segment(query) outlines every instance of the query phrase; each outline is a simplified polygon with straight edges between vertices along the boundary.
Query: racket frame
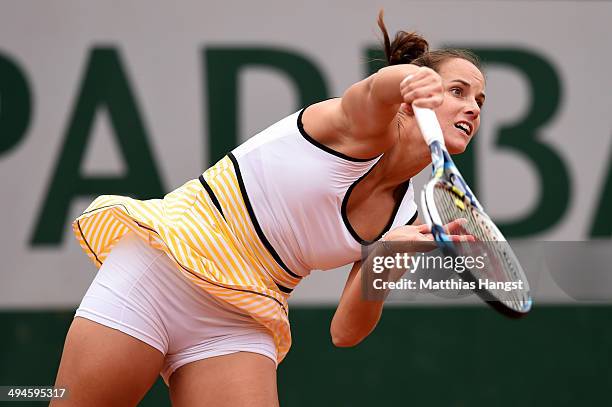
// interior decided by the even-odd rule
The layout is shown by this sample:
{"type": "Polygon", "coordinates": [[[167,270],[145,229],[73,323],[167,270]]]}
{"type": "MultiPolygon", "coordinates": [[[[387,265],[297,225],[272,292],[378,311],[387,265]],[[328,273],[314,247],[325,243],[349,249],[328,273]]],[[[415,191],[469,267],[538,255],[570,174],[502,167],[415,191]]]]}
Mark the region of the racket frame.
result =
{"type": "MultiPolygon", "coordinates": [[[[460,173],[446,149],[441,128],[433,110],[413,106],[413,110],[422,134],[430,149],[432,160],[432,178],[424,187],[421,194],[421,204],[425,222],[430,226],[432,235],[443,254],[455,257],[458,255],[453,242],[444,229],[444,224],[440,215],[434,206],[427,204],[434,201],[434,190],[438,184],[443,183],[447,186],[457,188],[460,196],[464,197],[478,211],[480,216],[490,219],[460,173]]],[[[502,300],[494,296],[486,289],[478,289],[472,290],[490,306],[499,312],[509,317],[518,318],[524,316],[530,311],[532,304],[532,299],[529,293],[529,286],[521,266],[513,252],[509,247],[509,252],[523,277],[523,282],[526,286],[527,299],[522,310],[518,310],[505,305],[502,300]]],[[[492,220],[489,225],[498,242],[506,242],[505,238],[492,220]]],[[[469,271],[457,273],[462,280],[475,282],[478,288],[477,278],[469,271]]]]}

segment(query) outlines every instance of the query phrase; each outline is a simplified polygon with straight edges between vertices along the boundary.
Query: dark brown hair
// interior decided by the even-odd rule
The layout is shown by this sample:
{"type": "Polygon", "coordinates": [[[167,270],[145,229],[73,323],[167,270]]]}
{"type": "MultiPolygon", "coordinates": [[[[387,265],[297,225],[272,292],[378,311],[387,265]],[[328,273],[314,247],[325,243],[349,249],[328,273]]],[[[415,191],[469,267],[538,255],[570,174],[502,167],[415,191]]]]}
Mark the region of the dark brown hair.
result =
{"type": "Polygon", "coordinates": [[[480,70],[482,70],[479,58],[471,51],[463,49],[457,49],[449,48],[430,51],[428,42],[421,36],[415,32],[398,31],[391,43],[383,18],[383,10],[381,9],[378,16],[378,25],[383,34],[384,43],[383,41],[384,50],[388,65],[409,64],[428,67],[436,71],[438,71],[441,64],[446,60],[456,58],[464,59],[470,62],[480,70]]]}

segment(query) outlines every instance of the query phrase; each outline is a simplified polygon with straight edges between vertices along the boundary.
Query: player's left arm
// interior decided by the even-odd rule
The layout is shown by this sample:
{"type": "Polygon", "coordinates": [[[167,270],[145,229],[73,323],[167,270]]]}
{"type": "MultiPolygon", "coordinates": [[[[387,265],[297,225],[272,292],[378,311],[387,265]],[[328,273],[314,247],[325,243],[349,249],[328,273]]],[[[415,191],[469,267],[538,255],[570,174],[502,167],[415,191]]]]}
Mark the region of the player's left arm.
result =
{"type": "Polygon", "coordinates": [[[333,344],[339,347],[349,347],[357,345],[373,331],[380,319],[384,303],[384,300],[376,301],[368,301],[362,298],[361,285],[361,274],[362,272],[361,261],[355,262],[349,274],[337,308],[331,323],[330,332],[333,344]]]}
{"type": "MultiPolygon", "coordinates": [[[[363,298],[362,283],[362,276],[364,272],[361,260],[354,263],[348,277],[337,308],[331,323],[330,332],[334,345],[341,347],[349,347],[357,345],[373,331],[381,317],[384,301],[388,294],[388,290],[381,292],[380,300],[368,300],[363,298]]],[[[422,252],[432,250],[435,246],[429,227],[417,219],[413,224],[400,227],[388,233],[388,240],[411,245],[414,252],[422,252]]],[[[473,236],[455,233],[462,233],[461,228],[465,221],[464,219],[458,219],[444,226],[447,232],[453,241],[474,241],[473,236]]],[[[386,277],[387,281],[397,281],[406,270],[391,269],[386,277]]],[[[393,255],[385,249],[385,245],[379,245],[365,262],[370,261],[373,256],[393,255]]]]}
{"type": "MultiPolygon", "coordinates": [[[[363,280],[362,276],[364,272],[362,261],[354,263],[348,277],[337,308],[331,323],[330,330],[332,341],[337,347],[349,347],[357,345],[373,331],[381,317],[384,301],[388,294],[388,290],[379,291],[376,300],[364,298],[361,285],[363,280]]],[[[413,246],[415,250],[433,245],[433,240],[426,226],[418,226],[414,224],[400,227],[388,232],[383,240],[402,242],[413,246]]],[[[384,245],[378,245],[365,261],[369,262],[375,257],[391,255],[384,245]]],[[[395,270],[387,270],[389,274],[384,277],[388,281],[394,281],[400,278],[403,272],[395,270]]],[[[368,263],[366,269],[372,266],[368,263]]]]}

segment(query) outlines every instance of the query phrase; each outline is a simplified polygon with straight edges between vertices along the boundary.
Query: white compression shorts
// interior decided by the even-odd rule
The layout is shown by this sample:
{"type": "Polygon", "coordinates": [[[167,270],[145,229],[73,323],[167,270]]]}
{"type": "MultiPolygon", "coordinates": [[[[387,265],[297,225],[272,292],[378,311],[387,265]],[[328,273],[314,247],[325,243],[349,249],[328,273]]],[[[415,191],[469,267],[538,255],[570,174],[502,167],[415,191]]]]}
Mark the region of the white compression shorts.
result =
{"type": "Polygon", "coordinates": [[[269,357],[276,363],[276,349],[272,335],[259,323],[228,304],[223,305],[202,289],[192,283],[177,269],[177,265],[163,252],[153,248],[130,232],[113,249],[101,267],[81,303],[75,315],[123,332],[155,348],[166,356],[160,375],[168,386],[171,374],[183,365],[207,358],[239,352],[251,352],[269,357]]]}

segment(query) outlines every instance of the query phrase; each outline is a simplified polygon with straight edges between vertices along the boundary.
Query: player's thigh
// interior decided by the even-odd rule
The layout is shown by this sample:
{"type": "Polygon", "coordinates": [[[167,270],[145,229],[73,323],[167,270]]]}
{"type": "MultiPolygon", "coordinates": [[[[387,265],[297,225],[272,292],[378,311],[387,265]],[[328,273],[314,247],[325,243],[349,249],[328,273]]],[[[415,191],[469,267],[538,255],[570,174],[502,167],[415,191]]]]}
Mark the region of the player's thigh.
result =
{"type": "Polygon", "coordinates": [[[173,407],[193,407],[204,406],[227,407],[269,407],[278,406],[278,401],[276,377],[276,363],[268,357],[259,354],[248,352],[238,352],[227,355],[214,357],[190,363],[183,366],[173,373],[170,379],[170,394],[173,407]]]}
{"type": "Polygon", "coordinates": [[[153,384],[160,372],[165,357],[160,351],[145,343],[122,332],[77,316],[73,321],[66,339],[55,386],[68,389],[66,400],[56,400],[51,406],[134,406],[139,402],[153,384]]]}

